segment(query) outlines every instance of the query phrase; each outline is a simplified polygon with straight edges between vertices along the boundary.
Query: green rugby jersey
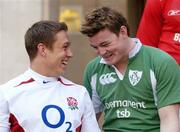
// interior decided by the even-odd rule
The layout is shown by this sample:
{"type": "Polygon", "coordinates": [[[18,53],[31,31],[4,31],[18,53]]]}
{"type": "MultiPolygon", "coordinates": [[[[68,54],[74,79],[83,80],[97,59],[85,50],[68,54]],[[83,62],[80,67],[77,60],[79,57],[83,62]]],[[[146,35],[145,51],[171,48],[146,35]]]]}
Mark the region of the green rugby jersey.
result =
{"type": "Polygon", "coordinates": [[[117,131],[122,132],[160,132],[160,120],[158,114],[158,109],[165,106],[175,103],[180,102],[180,69],[173,58],[158,49],[146,46],[142,46],[139,40],[135,39],[136,47],[129,53],[129,62],[125,74],[123,75],[113,66],[108,64],[100,57],[98,57],[93,60],[87,65],[84,76],[84,84],[88,91],[92,99],[93,103],[96,113],[104,111],[105,114],[104,119],[103,130],[106,132],[113,132],[117,131]]]}

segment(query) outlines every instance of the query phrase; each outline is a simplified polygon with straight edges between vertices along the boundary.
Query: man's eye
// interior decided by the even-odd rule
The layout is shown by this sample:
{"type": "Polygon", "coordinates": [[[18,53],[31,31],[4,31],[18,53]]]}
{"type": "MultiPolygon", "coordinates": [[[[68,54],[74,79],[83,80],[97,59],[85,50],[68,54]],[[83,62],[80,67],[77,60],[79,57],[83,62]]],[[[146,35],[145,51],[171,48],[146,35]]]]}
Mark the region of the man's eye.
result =
{"type": "Polygon", "coordinates": [[[69,47],[67,46],[63,46],[64,49],[67,49],[69,47]]]}
{"type": "Polygon", "coordinates": [[[109,46],[109,43],[105,43],[101,44],[102,47],[106,47],[109,46]]]}
{"type": "Polygon", "coordinates": [[[90,46],[94,49],[97,49],[97,47],[92,45],[90,46]]]}
{"type": "Polygon", "coordinates": [[[95,49],[99,49],[97,47],[93,47],[95,49]]]}

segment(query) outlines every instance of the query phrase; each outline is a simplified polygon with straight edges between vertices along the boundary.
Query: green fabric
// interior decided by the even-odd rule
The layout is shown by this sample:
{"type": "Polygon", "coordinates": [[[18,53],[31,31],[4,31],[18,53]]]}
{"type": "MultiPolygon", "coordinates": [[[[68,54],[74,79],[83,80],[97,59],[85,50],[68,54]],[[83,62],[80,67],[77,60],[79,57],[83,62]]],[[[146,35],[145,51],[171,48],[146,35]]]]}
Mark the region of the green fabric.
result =
{"type": "Polygon", "coordinates": [[[87,65],[84,76],[84,85],[87,89],[92,99],[93,96],[92,87],[91,81],[93,75],[97,75],[96,85],[95,89],[101,101],[104,106],[104,113],[105,111],[103,130],[106,132],[113,132],[117,131],[122,132],[160,132],[160,122],[158,114],[158,109],[167,105],[175,103],[180,102],[180,69],[174,60],[170,56],[163,52],[158,49],[146,46],[142,46],[139,52],[133,57],[129,61],[127,69],[123,79],[121,81],[117,74],[118,74],[112,66],[105,64],[100,63],[101,57],[98,57],[93,60],[87,65]],[[154,94],[153,93],[152,83],[150,77],[150,70],[154,74],[156,79],[157,83],[154,94]],[[155,98],[157,98],[157,107],[155,104],[155,98]],[[131,70],[132,74],[129,74],[131,70]]]}

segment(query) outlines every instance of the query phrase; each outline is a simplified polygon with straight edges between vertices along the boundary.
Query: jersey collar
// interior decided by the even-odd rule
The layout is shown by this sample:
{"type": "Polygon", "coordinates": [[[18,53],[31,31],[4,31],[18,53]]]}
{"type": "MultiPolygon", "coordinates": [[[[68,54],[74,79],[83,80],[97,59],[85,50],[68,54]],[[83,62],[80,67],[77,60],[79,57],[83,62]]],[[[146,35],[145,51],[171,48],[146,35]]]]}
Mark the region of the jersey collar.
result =
{"type": "Polygon", "coordinates": [[[48,84],[48,83],[57,81],[57,78],[53,77],[47,77],[40,74],[36,72],[30,68],[27,70],[27,74],[36,81],[42,84],[48,84]]]}

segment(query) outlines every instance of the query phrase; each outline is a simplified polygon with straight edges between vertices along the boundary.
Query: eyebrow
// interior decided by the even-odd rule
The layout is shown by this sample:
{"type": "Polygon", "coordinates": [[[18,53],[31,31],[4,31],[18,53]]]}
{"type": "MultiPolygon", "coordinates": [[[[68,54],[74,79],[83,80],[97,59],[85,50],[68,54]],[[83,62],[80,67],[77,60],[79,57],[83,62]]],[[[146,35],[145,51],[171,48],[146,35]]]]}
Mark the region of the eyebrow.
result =
{"type": "Polygon", "coordinates": [[[100,43],[99,42],[99,46],[102,46],[110,43],[110,42],[106,40],[107,41],[104,41],[100,43]]]}
{"type": "MultiPolygon", "coordinates": [[[[104,41],[100,43],[97,45],[101,45],[109,43],[111,42],[108,41],[104,41]]],[[[94,44],[90,43],[91,46],[94,46],[92,45],[94,44]]]]}
{"type": "Polygon", "coordinates": [[[101,45],[109,43],[110,42],[106,40],[106,41],[101,42],[99,45],[101,45]]]}
{"type": "MultiPolygon", "coordinates": [[[[100,44],[97,45],[102,46],[105,44],[109,44],[111,42],[107,41],[105,41],[101,42],[100,44]]],[[[95,46],[91,43],[90,42],[90,46],[94,48],[97,48],[99,46],[95,46]]]]}

